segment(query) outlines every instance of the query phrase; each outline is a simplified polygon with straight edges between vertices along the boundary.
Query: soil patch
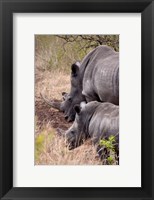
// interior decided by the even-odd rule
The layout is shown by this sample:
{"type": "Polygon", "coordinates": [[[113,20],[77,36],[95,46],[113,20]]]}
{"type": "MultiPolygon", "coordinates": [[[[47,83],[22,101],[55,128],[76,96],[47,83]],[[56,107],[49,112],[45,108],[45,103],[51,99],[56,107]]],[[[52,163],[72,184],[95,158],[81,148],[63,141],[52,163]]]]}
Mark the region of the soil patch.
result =
{"type": "MultiPolygon", "coordinates": [[[[35,110],[36,122],[36,126],[39,127],[39,130],[43,128],[44,126],[48,124],[54,128],[57,129],[57,128],[62,130],[65,131],[73,124],[71,123],[69,123],[65,120],[64,115],[63,113],[58,111],[59,110],[54,109],[47,105],[44,101],[38,100],[39,101],[35,101],[35,110]]],[[[61,101],[57,101],[59,100],[54,99],[55,102],[59,102],[61,101]]]]}

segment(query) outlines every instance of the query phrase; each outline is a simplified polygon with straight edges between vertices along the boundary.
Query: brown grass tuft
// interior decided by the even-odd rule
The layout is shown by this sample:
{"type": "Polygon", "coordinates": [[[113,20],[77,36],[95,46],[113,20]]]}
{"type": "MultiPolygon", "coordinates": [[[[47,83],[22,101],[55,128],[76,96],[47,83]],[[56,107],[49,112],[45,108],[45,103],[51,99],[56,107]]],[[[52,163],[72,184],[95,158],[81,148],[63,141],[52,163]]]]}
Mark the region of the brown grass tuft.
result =
{"type": "Polygon", "coordinates": [[[35,144],[36,148],[35,157],[35,164],[38,165],[98,165],[102,164],[96,154],[96,149],[92,146],[90,141],[86,141],[85,144],[73,150],[68,150],[68,149],[65,144],[65,140],[62,136],[58,136],[56,132],[53,128],[46,127],[40,134],[40,135],[35,138],[35,144]],[[40,139],[42,144],[43,145],[39,146],[40,139]]]}

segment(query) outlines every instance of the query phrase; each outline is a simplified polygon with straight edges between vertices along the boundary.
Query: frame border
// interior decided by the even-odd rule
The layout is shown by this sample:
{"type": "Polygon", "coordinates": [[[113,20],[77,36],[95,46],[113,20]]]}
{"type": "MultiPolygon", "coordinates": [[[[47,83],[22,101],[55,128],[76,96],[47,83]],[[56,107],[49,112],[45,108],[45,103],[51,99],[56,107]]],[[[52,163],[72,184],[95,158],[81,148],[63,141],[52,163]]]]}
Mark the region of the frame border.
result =
{"type": "Polygon", "coordinates": [[[79,0],[33,0],[0,0],[0,195],[1,199],[47,199],[47,198],[60,200],[63,199],[97,199],[128,199],[154,199],[154,190],[153,192],[154,184],[154,123],[152,123],[154,119],[154,41],[154,0],[87,0],[83,1],[79,0]],[[141,12],[142,34],[142,76],[141,74],[142,82],[142,120],[141,118],[142,130],[142,188],[70,188],[17,188],[13,187],[13,13],[47,13],[49,12],[60,13],[83,12],[88,13],[93,12],[97,13],[101,12],[108,13],[106,12],[122,13],[126,12],[130,13],[137,12],[141,12]]]}

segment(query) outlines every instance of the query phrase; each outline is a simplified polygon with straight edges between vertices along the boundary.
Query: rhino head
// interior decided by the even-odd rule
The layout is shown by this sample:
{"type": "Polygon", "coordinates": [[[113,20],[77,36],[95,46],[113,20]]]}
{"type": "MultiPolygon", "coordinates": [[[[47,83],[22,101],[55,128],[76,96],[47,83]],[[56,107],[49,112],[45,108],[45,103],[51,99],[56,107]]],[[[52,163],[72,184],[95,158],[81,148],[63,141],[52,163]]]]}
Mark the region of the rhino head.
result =
{"type": "Polygon", "coordinates": [[[81,109],[79,105],[75,105],[74,108],[74,110],[76,114],[75,116],[75,120],[70,128],[66,131],[65,135],[66,143],[68,147],[70,150],[73,149],[78,146],[82,143],[82,139],[84,138],[84,134],[82,134],[80,133],[82,129],[81,111],[81,109]]]}
{"type": "Polygon", "coordinates": [[[75,117],[75,113],[74,106],[77,104],[81,104],[79,103],[85,100],[85,99],[83,95],[82,94],[82,81],[80,73],[80,64],[78,61],[71,66],[71,87],[69,95],[68,93],[65,99],[62,103],[61,105],[61,109],[64,110],[65,118],[66,120],[70,121],[74,121],[75,117]]]}
{"type": "Polygon", "coordinates": [[[89,137],[90,137],[89,132],[89,124],[94,113],[98,105],[99,107],[100,103],[101,102],[94,101],[87,103],[84,101],[79,104],[81,105],[76,105],[74,106],[74,110],[76,114],[75,116],[75,120],[72,125],[65,133],[65,135],[66,143],[69,149],[73,149],[79,146],[89,137]]]}
{"type": "Polygon", "coordinates": [[[80,64],[81,63],[77,62],[73,64],[72,63],[71,70],[71,86],[70,93],[62,92],[63,101],[61,102],[50,101],[41,94],[41,95],[46,103],[52,107],[59,110],[59,111],[64,112],[65,115],[65,119],[69,122],[74,121],[75,117],[75,113],[74,106],[85,100],[84,96],[82,94],[82,78],[80,72],[80,64]]]}
{"type": "Polygon", "coordinates": [[[62,93],[63,97],[63,101],[60,106],[60,110],[64,112],[65,116],[65,118],[68,122],[73,121],[74,121],[75,117],[75,113],[74,106],[77,104],[81,104],[79,103],[85,100],[85,99],[83,95],[82,94],[82,80],[80,72],[80,64],[78,61],[71,66],[71,88],[69,93],[62,93]]]}

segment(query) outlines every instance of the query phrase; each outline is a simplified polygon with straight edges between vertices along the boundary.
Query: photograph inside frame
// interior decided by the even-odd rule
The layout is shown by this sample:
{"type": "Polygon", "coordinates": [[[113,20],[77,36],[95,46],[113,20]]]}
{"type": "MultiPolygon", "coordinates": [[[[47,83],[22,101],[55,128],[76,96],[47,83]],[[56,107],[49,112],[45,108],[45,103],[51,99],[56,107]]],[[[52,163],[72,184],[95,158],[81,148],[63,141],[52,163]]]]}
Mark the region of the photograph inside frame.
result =
{"type": "Polygon", "coordinates": [[[119,35],[34,35],[35,43],[35,131],[34,135],[35,139],[35,165],[119,165],[119,76],[119,35]]]}

